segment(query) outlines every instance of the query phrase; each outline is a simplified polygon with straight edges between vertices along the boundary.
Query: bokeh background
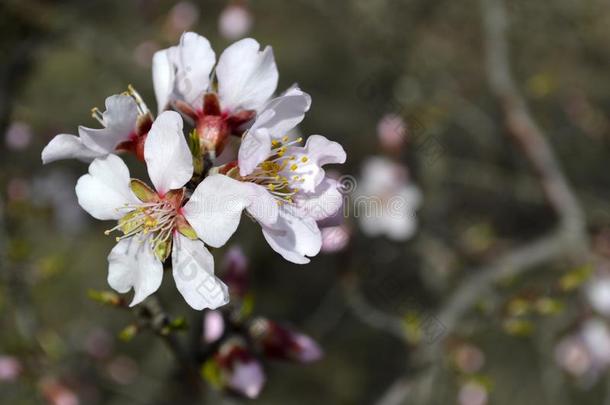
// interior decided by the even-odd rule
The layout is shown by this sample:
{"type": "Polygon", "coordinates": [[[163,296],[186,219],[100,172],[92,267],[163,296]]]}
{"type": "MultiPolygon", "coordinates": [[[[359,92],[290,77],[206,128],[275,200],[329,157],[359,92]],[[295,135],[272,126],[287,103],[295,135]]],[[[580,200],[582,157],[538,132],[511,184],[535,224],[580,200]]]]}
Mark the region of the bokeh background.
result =
{"type": "MultiPolygon", "coordinates": [[[[89,109],[132,84],[155,111],[150,59],[155,51],[177,43],[182,32],[192,30],[209,38],[217,54],[234,40],[247,35],[273,47],[280,74],[280,90],[296,82],[313,97],[313,106],[300,128],[302,134],[321,133],[345,146],[349,161],[337,170],[354,178],[353,188],[362,190],[361,168],[373,156],[385,156],[409,174],[401,181],[421,191],[416,228],[403,241],[364,232],[357,218],[344,219],[350,245],[334,253],[322,254],[303,267],[285,262],[267,246],[256,225],[245,219],[228,246],[241,246],[249,261],[254,312],[288,324],[313,337],[324,349],[324,358],[310,365],[266,362],[267,383],[256,404],[349,404],[394,403],[483,405],[488,404],[610,404],[610,333],[607,326],[610,296],[605,261],[610,255],[610,40],[610,4],[605,0],[507,1],[509,60],[516,84],[555,155],[584,213],[584,230],[572,244],[585,243],[591,254],[562,256],[569,247],[523,271],[482,281],[474,276],[494,267],[500,257],[554,231],[559,219],[522,150],[511,139],[502,106],[487,81],[486,40],[480,3],[473,0],[323,0],[181,1],[142,0],[82,1],[5,0],[0,5],[0,99],[1,169],[0,403],[100,404],[237,403],[243,401],[208,389],[200,398],[186,398],[171,351],[149,330],[123,341],[117,337],[135,318],[132,312],[101,305],[88,297],[88,290],[108,290],[106,256],[114,241],[102,235],[106,225],[92,220],[77,206],[73,186],[87,166],[71,161],[41,166],[40,151],[57,133],[75,133],[78,125],[96,126],[89,109]],[[448,325],[442,317],[458,291],[467,291],[472,304],[448,325]],[[239,14],[226,16],[227,7],[242,7],[239,14]]],[[[171,316],[184,316],[191,325],[201,319],[184,303],[167,275],[158,296],[171,316]]],[[[225,248],[213,251],[220,269],[225,248]]],[[[177,337],[188,340],[188,330],[177,337]]]]}

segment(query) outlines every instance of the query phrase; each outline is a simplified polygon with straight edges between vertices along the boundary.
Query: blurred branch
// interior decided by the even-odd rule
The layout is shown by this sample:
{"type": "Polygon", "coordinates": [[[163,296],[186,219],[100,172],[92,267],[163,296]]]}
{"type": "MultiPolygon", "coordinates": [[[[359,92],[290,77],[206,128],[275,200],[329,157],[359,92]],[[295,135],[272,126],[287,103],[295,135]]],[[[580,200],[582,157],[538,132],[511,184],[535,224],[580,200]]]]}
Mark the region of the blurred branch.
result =
{"type": "MultiPolygon", "coordinates": [[[[523,98],[518,89],[510,71],[508,45],[506,34],[508,23],[507,14],[503,0],[480,0],[484,32],[486,56],[487,60],[486,66],[489,84],[493,93],[500,103],[506,123],[508,135],[516,142],[520,150],[530,163],[548,203],[558,217],[558,225],[552,233],[507,253],[488,265],[473,272],[471,276],[462,281],[440,310],[437,316],[446,328],[447,333],[435,342],[420,349],[423,361],[429,364],[435,364],[440,358],[442,354],[441,346],[445,337],[455,330],[461,319],[476,303],[481,295],[493,287],[493,284],[502,279],[515,276],[554,260],[569,258],[588,259],[590,255],[583,211],[541,129],[532,117],[523,98]]],[[[428,403],[435,378],[433,373],[429,384],[423,384],[416,393],[416,402],[428,403]]],[[[406,391],[402,397],[392,403],[401,403],[406,397],[406,391]]]]}
{"type": "Polygon", "coordinates": [[[359,287],[356,275],[347,275],[343,281],[343,289],[346,301],[352,312],[360,321],[372,328],[384,331],[406,343],[404,324],[400,317],[391,315],[379,310],[374,307],[367,301],[359,287]]]}

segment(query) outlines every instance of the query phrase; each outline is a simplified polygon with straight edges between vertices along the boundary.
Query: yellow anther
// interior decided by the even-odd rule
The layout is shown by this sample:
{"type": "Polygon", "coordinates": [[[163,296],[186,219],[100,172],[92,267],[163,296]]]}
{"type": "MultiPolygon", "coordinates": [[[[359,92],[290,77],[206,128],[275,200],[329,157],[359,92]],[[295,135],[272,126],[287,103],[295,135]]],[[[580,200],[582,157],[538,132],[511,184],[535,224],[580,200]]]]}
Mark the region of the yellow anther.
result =
{"type": "Polygon", "coordinates": [[[288,136],[284,136],[283,138],[282,136],[282,142],[288,142],[289,138],[288,136]]]}
{"type": "Polygon", "coordinates": [[[307,156],[303,156],[301,159],[301,162],[305,163],[308,162],[308,158],[307,156]]]}
{"type": "Polygon", "coordinates": [[[291,171],[296,171],[298,169],[298,165],[296,164],[292,164],[290,168],[291,171]]]}
{"type": "Polygon", "coordinates": [[[303,138],[301,137],[298,138],[294,141],[298,143],[302,142],[303,138]]]}
{"type": "Polygon", "coordinates": [[[119,242],[121,240],[120,237],[116,237],[115,240],[117,242],[119,242]]]}
{"type": "Polygon", "coordinates": [[[289,157],[289,161],[290,160],[293,161],[291,160],[296,160],[296,156],[293,155],[289,157]]]}
{"type": "Polygon", "coordinates": [[[272,140],[272,145],[274,148],[280,146],[281,144],[281,142],[277,140],[272,140]]]}
{"type": "Polygon", "coordinates": [[[105,232],[104,230],[104,234],[107,236],[110,235],[111,231],[110,230],[106,230],[105,232]]]}
{"type": "Polygon", "coordinates": [[[269,183],[268,188],[270,191],[274,191],[275,190],[275,186],[274,184],[270,184],[269,183]]]}

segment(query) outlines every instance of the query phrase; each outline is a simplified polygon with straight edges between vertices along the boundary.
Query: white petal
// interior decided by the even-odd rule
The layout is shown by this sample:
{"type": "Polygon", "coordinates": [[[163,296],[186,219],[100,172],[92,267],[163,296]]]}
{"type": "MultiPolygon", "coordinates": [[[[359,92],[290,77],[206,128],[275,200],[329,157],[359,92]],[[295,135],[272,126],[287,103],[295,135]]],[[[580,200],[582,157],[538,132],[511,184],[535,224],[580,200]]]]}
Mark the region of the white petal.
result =
{"type": "Polygon", "coordinates": [[[109,265],[108,284],[119,293],[127,293],[132,287],[135,293],[130,306],[137,305],[150,295],[157,291],[161,284],[163,272],[163,265],[155,256],[149,242],[140,240],[136,237],[121,240],[112,250],[108,257],[109,265]]]}
{"type": "Polygon", "coordinates": [[[296,175],[301,177],[300,189],[308,193],[315,192],[316,187],[322,182],[325,177],[325,172],[322,168],[323,165],[334,163],[345,163],[346,155],[341,145],[326,138],[320,135],[313,135],[308,138],[305,147],[292,147],[288,148],[287,154],[295,156],[298,163],[296,170],[285,169],[285,175],[289,176],[296,175]],[[303,159],[306,159],[306,163],[299,162],[303,159]]]}
{"type": "Polygon", "coordinates": [[[339,185],[336,180],[326,177],[316,188],[313,193],[298,193],[295,197],[295,202],[300,209],[315,220],[320,221],[336,214],[339,209],[343,206],[343,196],[339,190],[339,185]]]}
{"type": "Polygon", "coordinates": [[[137,105],[132,97],[125,95],[114,95],[107,98],[105,102],[106,110],[102,115],[102,119],[105,128],[99,129],[93,129],[85,127],[79,127],[79,134],[84,144],[91,149],[107,153],[113,153],[117,145],[125,141],[129,140],[134,133],[138,116],[138,110],[137,105]]]}
{"type": "Polygon", "coordinates": [[[223,175],[218,174],[207,177],[198,185],[190,199],[183,208],[185,218],[194,229],[199,237],[207,244],[217,248],[224,245],[236,230],[239,224],[242,211],[249,203],[252,197],[252,192],[248,185],[223,175]]]}
{"type": "Polygon", "coordinates": [[[186,102],[190,104],[198,110],[202,107],[204,93],[208,92],[210,81],[210,74],[214,65],[216,57],[208,40],[204,37],[192,32],[187,32],[182,35],[181,40],[176,53],[175,62],[177,68],[175,82],[175,91],[182,96],[186,102]]]}
{"type": "Polygon", "coordinates": [[[214,260],[212,254],[207,250],[202,242],[198,240],[194,241],[177,233],[174,239],[174,244],[172,254],[173,275],[178,289],[188,304],[193,308],[197,310],[201,310],[206,308],[215,309],[229,302],[229,297],[228,288],[221,280],[214,276],[214,260]]]}
{"type": "Polygon", "coordinates": [[[297,213],[292,213],[285,209],[281,209],[277,223],[272,227],[263,227],[263,234],[269,245],[285,259],[293,263],[300,264],[307,264],[310,260],[305,256],[314,256],[318,254],[321,248],[322,242],[321,233],[315,221],[309,217],[302,217],[297,213]]]}
{"type": "Polygon", "coordinates": [[[277,222],[279,213],[279,207],[276,200],[265,187],[256,184],[248,183],[244,183],[251,191],[249,195],[249,203],[246,208],[248,213],[258,222],[264,226],[271,226],[277,222]]]}
{"type": "Polygon", "coordinates": [[[276,90],[278,79],[278,73],[273,54],[272,49],[267,46],[261,53],[259,43],[251,38],[246,38],[231,45],[222,53],[216,68],[216,75],[218,79],[219,94],[222,107],[231,111],[235,111],[239,109],[247,109],[260,110],[276,90]]]}
{"type": "Polygon", "coordinates": [[[154,121],[146,139],[144,149],[144,155],[150,178],[159,193],[164,194],[170,190],[179,189],[191,179],[193,172],[193,165],[192,156],[182,131],[183,125],[182,119],[179,114],[173,111],[165,111],[154,121]]]}
{"type": "Polygon", "coordinates": [[[343,164],[346,160],[346,154],[344,149],[339,143],[329,140],[325,137],[320,135],[311,135],[307,140],[305,147],[309,157],[317,162],[320,167],[327,164],[343,164]]]}
{"type": "Polygon", "coordinates": [[[238,152],[238,162],[241,176],[246,176],[252,172],[259,164],[269,157],[271,152],[272,142],[269,132],[265,128],[249,130],[244,136],[238,152]]]}
{"type": "Polygon", "coordinates": [[[271,100],[264,109],[264,111],[274,111],[273,115],[265,117],[262,112],[253,125],[252,128],[262,127],[267,128],[272,137],[279,138],[283,137],[289,131],[296,127],[303,119],[311,104],[311,97],[297,86],[293,86],[280,96],[271,100]]]}
{"type": "Polygon", "coordinates": [[[157,104],[159,114],[164,111],[168,104],[174,88],[175,82],[175,67],[171,58],[172,54],[175,54],[177,47],[173,47],[156,52],[153,57],[152,66],[153,83],[157,104]]]}
{"type": "Polygon", "coordinates": [[[75,188],[79,204],[91,215],[95,218],[102,220],[120,219],[126,212],[124,204],[136,204],[140,202],[133,193],[130,187],[130,177],[128,169],[124,162],[117,155],[108,155],[108,156],[94,160],[89,167],[89,173],[82,176],[78,181],[75,188]]]}
{"type": "Polygon", "coordinates": [[[64,134],[56,135],[43,150],[41,155],[43,164],[46,164],[57,160],[73,158],[86,162],[91,162],[92,160],[105,154],[88,148],[82,143],[81,139],[73,135],[64,134]]]}

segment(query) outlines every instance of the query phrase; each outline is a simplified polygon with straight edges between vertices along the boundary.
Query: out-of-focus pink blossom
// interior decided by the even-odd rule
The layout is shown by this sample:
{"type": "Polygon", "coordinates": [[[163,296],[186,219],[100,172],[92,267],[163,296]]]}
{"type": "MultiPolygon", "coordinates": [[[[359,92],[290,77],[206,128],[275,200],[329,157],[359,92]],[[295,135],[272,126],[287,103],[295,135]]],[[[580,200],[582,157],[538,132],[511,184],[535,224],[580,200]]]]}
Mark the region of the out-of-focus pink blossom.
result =
{"type": "Polygon", "coordinates": [[[238,360],[233,364],[233,372],[228,383],[228,385],[231,389],[243,394],[248,398],[253,399],[258,397],[265,383],[266,378],[262,367],[258,361],[254,360],[246,362],[242,362],[238,360]]]}
{"type": "Polygon", "coordinates": [[[169,36],[173,39],[177,37],[186,31],[188,31],[196,24],[199,19],[200,13],[198,6],[192,2],[188,1],[180,1],[174,5],[168,14],[166,25],[169,36]]]}
{"type": "Polygon", "coordinates": [[[586,346],[582,340],[575,336],[569,336],[560,341],[555,350],[555,359],[559,366],[572,375],[576,377],[582,376],[591,369],[592,361],[586,346]]]}
{"type": "Polygon", "coordinates": [[[224,269],[222,279],[229,287],[230,293],[238,297],[243,297],[247,294],[249,287],[249,283],[248,260],[243,251],[239,246],[232,246],[227,252],[224,258],[223,269],[224,269]]]}
{"type": "Polygon", "coordinates": [[[276,359],[289,360],[302,363],[309,363],[319,360],[322,356],[322,351],[318,344],[312,339],[305,335],[288,328],[280,325],[275,322],[261,318],[253,322],[251,334],[254,336],[255,343],[258,347],[267,357],[276,359]]]}
{"type": "Polygon", "coordinates": [[[12,382],[16,381],[19,377],[22,371],[22,366],[20,362],[16,357],[10,356],[0,355],[0,382],[12,382]]]}
{"type": "Polygon", "coordinates": [[[220,311],[213,310],[205,311],[204,318],[204,341],[207,343],[212,343],[220,339],[223,334],[225,329],[225,325],[223,317],[220,311]]]}
{"type": "Polygon", "coordinates": [[[30,186],[26,179],[16,177],[10,179],[7,186],[7,193],[9,201],[17,202],[18,201],[22,201],[28,199],[30,194],[30,186]]]}
{"type": "Polygon", "coordinates": [[[137,363],[132,359],[126,356],[118,356],[109,363],[107,367],[107,371],[111,378],[116,382],[123,385],[127,385],[133,383],[137,377],[139,373],[139,369],[137,363]]]}
{"type": "Polygon", "coordinates": [[[560,366],[569,373],[574,376],[591,383],[597,380],[601,374],[607,370],[610,365],[610,330],[603,319],[592,318],[583,323],[579,330],[565,337],[560,341],[555,350],[555,359],[560,366]]]}
{"type": "Polygon", "coordinates": [[[483,405],[487,404],[488,400],[488,394],[486,388],[482,384],[475,382],[468,382],[460,388],[458,396],[458,401],[459,405],[483,405]]]}
{"type": "Polygon", "coordinates": [[[454,354],[455,358],[455,362],[458,368],[462,371],[466,373],[475,373],[480,370],[483,366],[485,362],[485,357],[482,351],[478,348],[472,345],[468,344],[464,344],[457,349],[454,354]]]}
{"type": "Polygon", "coordinates": [[[87,335],[86,339],[84,344],[86,352],[91,356],[97,359],[105,359],[109,357],[112,353],[113,349],[113,344],[114,340],[111,334],[104,329],[100,328],[96,328],[87,335]]]}
{"type": "Polygon", "coordinates": [[[214,359],[221,373],[222,385],[229,391],[233,392],[251,399],[258,397],[266,381],[266,377],[262,366],[258,360],[246,349],[244,340],[237,338],[231,338],[222,344],[214,359]]]}
{"type": "Polygon", "coordinates": [[[349,227],[347,225],[343,224],[344,225],[321,228],[322,238],[322,244],[321,251],[325,253],[335,253],[341,251],[346,248],[349,243],[351,234],[349,227]]]}
{"type": "Polygon", "coordinates": [[[49,404],[54,405],[79,405],[80,403],[78,396],[69,388],[53,378],[44,378],[40,383],[42,394],[49,404]]]}
{"type": "Polygon", "coordinates": [[[386,150],[392,152],[396,152],[405,144],[407,133],[407,126],[403,119],[399,115],[393,114],[387,114],[382,117],[377,126],[377,134],[382,147],[386,150]]]}
{"type": "Polygon", "coordinates": [[[7,147],[12,150],[18,151],[26,149],[30,145],[32,138],[32,131],[30,125],[24,122],[17,121],[12,123],[11,124],[5,134],[5,142],[7,147]]]}
{"type": "Polygon", "coordinates": [[[136,63],[140,66],[146,68],[150,67],[152,64],[152,60],[154,53],[160,49],[160,46],[156,42],[148,40],[143,42],[136,46],[134,50],[133,56],[136,63]]]}
{"type": "Polygon", "coordinates": [[[250,30],[253,24],[253,17],[247,7],[241,4],[229,4],[220,14],[218,25],[220,34],[226,39],[233,40],[244,37],[250,30]]]}

